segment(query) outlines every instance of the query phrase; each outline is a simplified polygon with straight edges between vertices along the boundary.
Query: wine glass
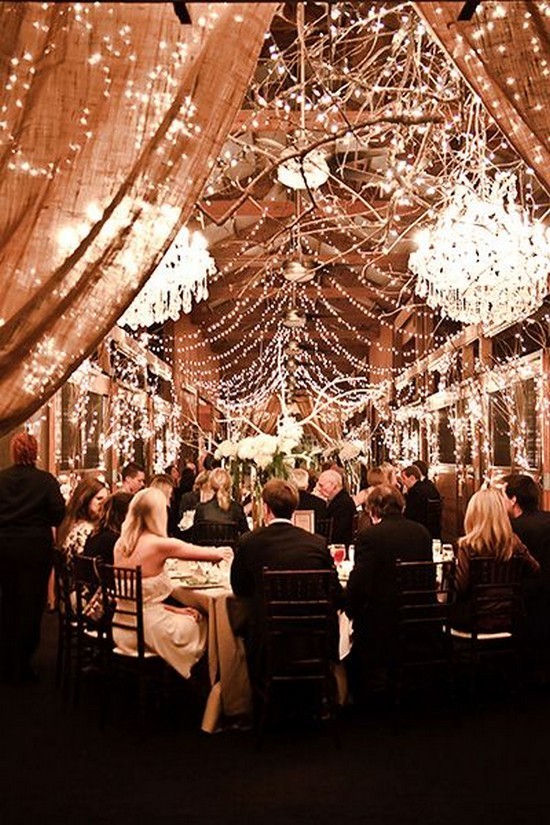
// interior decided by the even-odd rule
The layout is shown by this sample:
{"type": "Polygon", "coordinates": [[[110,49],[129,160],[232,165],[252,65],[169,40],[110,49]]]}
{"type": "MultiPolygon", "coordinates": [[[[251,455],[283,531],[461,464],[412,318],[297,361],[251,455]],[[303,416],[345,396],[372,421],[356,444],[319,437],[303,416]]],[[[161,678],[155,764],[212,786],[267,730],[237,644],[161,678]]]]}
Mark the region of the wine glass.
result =
{"type": "Polygon", "coordinates": [[[344,544],[330,544],[329,547],[330,552],[336,566],[337,566],[343,562],[345,558],[346,548],[344,544]]]}

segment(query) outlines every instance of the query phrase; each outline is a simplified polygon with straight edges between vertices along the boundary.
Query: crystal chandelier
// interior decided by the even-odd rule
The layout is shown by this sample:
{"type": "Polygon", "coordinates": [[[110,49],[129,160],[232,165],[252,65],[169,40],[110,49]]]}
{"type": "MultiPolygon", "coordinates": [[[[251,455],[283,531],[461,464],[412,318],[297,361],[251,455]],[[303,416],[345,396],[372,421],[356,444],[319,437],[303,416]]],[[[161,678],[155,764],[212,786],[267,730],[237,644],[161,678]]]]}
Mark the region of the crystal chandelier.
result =
{"type": "Polygon", "coordinates": [[[417,250],[409,257],[409,269],[417,276],[416,291],[431,307],[438,308],[451,319],[467,324],[482,323],[486,331],[514,323],[523,319],[540,307],[548,291],[548,275],[550,271],[550,233],[540,221],[535,220],[516,201],[518,184],[513,173],[499,173],[493,181],[486,179],[480,196],[465,179],[456,184],[446,207],[432,227],[419,233],[417,250]]]}
{"type": "Polygon", "coordinates": [[[179,232],[175,239],[145,285],[118,322],[119,326],[128,326],[132,328],[145,327],[163,323],[169,319],[176,320],[183,314],[191,312],[193,298],[197,302],[208,298],[207,280],[216,270],[215,261],[208,252],[206,239],[199,231],[190,231],[184,226],[179,232]]]}

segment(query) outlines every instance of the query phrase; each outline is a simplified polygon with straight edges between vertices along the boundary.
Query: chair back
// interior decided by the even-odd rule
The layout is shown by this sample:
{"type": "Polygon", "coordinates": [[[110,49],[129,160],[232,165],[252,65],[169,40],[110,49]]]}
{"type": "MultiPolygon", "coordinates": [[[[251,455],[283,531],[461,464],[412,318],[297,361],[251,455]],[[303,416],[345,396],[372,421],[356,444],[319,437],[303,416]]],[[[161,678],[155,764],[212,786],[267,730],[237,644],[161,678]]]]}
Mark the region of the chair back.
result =
{"type": "Polygon", "coordinates": [[[264,631],[264,668],[266,677],[271,680],[307,681],[312,680],[322,681],[329,677],[332,661],[335,657],[337,624],[334,600],[336,581],[334,570],[272,570],[264,568],[262,574],[262,607],[264,631]]]}
{"type": "Polygon", "coordinates": [[[202,521],[195,524],[193,528],[193,539],[196,544],[203,546],[228,546],[235,550],[239,538],[238,525],[236,522],[225,523],[210,521],[202,521]]]}
{"type": "Polygon", "coordinates": [[[427,561],[404,562],[397,559],[396,567],[397,597],[398,595],[396,664],[398,669],[397,690],[401,692],[404,669],[416,666],[435,665],[445,665],[450,669],[452,656],[449,613],[454,565],[454,561],[437,562],[427,561]]]}
{"type": "Polygon", "coordinates": [[[56,598],[57,608],[60,616],[66,623],[76,619],[74,605],[71,598],[72,584],[72,573],[68,563],[67,556],[60,548],[56,547],[54,551],[53,563],[54,567],[55,585],[56,598]]]}
{"type": "Polygon", "coordinates": [[[84,607],[85,603],[99,586],[99,579],[97,573],[98,566],[96,558],[80,554],[73,556],[72,562],[73,582],[75,587],[77,611],[84,607]]]}
{"type": "Polygon", "coordinates": [[[327,518],[325,519],[316,519],[315,526],[315,533],[326,538],[328,544],[332,543],[333,527],[333,518],[327,518]]]}
{"type": "Polygon", "coordinates": [[[515,633],[524,615],[523,594],[522,585],[525,572],[525,564],[522,557],[516,556],[507,561],[499,561],[492,557],[475,557],[469,559],[471,593],[472,597],[472,628],[474,634],[485,633],[515,633]]]}
{"type": "Polygon", "coordinates": [[[418,561],[406,562],[396,559],[396,576],[398,599],[399,623],[403,626],[441,626],[447,621],[450,599],[454,561],[433,562],[429,561],[418,561]]]}
{"type": "Polygon", "coordinates": [[[101,565],[98,569],[103,595],[105,610],[111,609],[112,605],[116,604],[110,624],[110,631],[118,629],[135,634],[135,649],[139,659],[144,659],[146,650],[144,636],[143,613],[142,576],[141,566],[133,568],[110,565],[101,565]]]}

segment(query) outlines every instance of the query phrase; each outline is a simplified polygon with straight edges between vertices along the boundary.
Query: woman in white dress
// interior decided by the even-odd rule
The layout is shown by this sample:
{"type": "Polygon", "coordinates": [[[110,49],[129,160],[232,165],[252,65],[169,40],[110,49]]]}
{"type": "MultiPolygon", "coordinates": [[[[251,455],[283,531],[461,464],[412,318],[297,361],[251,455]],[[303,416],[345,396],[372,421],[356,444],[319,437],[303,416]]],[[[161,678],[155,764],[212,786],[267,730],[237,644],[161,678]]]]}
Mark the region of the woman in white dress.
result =
{"type": "MultiPolygon", "coordinates": [[[[179,607],[163,603],[171,594],[174,587],[163,566],[167,558],[177,558],[189,560],[217,562],[232,559],[233,554],[230,548],[218,548],[200,547],[167,536],[167,518],[166,499],[161,490],[148,488],[137,493],[133,498],[114,550],[115,565],[130,567],[141,566],[142,574],[144,628],[145,643],[149,649],[155,652],[187,679],[190,675],[192,666],[198,661],[205,649],[207,634],[206,619],[195,609],[183,606],[179,607]]],[[[119,629],[114,631],[114,640],[118,647],[129,653],[135,651],[135,634],[119,629]]]]}

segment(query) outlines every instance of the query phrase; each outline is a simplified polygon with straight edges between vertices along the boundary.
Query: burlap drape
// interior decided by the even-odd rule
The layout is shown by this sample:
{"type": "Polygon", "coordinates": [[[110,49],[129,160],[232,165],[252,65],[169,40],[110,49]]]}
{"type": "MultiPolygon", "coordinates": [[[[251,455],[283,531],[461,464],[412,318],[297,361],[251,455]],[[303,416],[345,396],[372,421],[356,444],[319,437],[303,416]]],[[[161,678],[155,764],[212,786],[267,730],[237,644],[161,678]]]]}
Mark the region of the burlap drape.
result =
{"type": "Polygon", "coordinates": [[[182,224],[186,222],[243,99],[276,5],[271,3],[189,4],[194,26],[181,26],[171,3],[49,4],[0,3],[0,64],[2,96],[0,119],[0,435],[10,430],[39,408],[101,340],[135,296],[182,224]]]}
{"type": "Polygon", "coordinates": [[[550,18],[544,11],[543,4],[529,0],[484,0],[477,8],[470,21],[458,21],[458,16],[464,5],[464,0],[454,2],[415,2],[415,7],[436,38],[451,57],[464,78],[479,95],[484,104],[517,152],[536,173],[541,183],[550,193],[550,18]]]}

